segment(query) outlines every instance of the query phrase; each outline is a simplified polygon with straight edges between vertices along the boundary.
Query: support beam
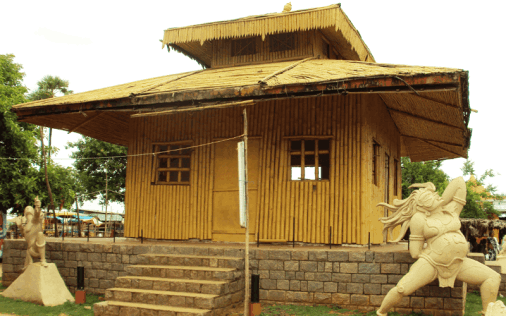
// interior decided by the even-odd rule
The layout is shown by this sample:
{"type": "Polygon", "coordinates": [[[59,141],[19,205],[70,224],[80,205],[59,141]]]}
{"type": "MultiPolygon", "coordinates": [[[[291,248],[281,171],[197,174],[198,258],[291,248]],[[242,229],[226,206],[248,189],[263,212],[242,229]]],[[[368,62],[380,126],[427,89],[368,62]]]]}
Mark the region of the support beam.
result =
{"type": "Polygon", "coordinates": [[[105,112],[100,112],[95,115],[95,116],[87,118],[87,119],[79,124],[68,131],[68,135],[69,134],[73,132],[79,128],[87,124],[104,113],[105,112]]]}
{"type": "MultiPolygon", "coordinates": [[[[451,146],[462,147],[463,147],[463,144],[452,143],[444,141],[432,139],[422,138],[424,137],[413,136],[409,135],[401,134],[401,137],[412,138],[427,142],[434,142],[451,146]]],[[[433,143],[432,145],[434,145],[433,143]]]]}
{"type": "Polygon", "coordinates": [[[460,127],[445,123],[421,116],[407,112],[387,107],[389,111],[392,111],[398,113],[402,115],[410,116],[414,118],[422,120],[436,124],[464,131],[466,130],[460,127]]]}
{"type": "Polygon", "coordinates": [[[163,115],[167,115],[174,114],[182,112],[195,111],[199,111],[211,109],[220,109],[233,107],[240,106],[247,106],[255,104],[253,100],[246,100],[248,101],[230,102],[226,103],[222,103],[207,105],[209,104],[204,104],[197,106],[189,106],[162,111],[154,111],[152,112],[135,114],[131,115],[131,118],[145,117],[163,115]]]}

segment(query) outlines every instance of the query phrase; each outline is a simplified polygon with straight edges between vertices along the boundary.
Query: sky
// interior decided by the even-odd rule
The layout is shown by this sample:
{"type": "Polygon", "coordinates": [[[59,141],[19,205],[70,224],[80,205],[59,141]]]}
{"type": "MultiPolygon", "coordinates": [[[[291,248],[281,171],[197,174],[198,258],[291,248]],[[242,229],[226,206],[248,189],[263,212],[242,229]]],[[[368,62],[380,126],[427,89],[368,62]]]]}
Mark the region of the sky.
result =
{"type": "MultiPolygon", "coordinates": [[[[3,1],[0,23],[0,54],[15,54],[15,62],[22,65],[25,73],[24,84],[31,90],[35,90],[37,81],[48,75],[58,76],[70,82],[70,89],[78,93],[149,78],[201,69],[194,61],[174,51],[168,53],[160,43],[165,29],[282,11],[287,0],[229,1],[158,1],[154,0],[134,1],[30,1],[3,1]]],[[[503,15],[506,10],[506,1],[491,1],[479,3],[472,1],[375,1],[341,0],[341,6],[361,35],[377,62],[396,64],[457,68],[469,71],[470,85],[470,106],[479,113],[472,113],[469,126],[473,130],[469,157],[474,163],[478,177],[490,168],[500,174],[485,183],[497,186],[499,193],[506,193],[506,166],[503,162],[506,152],[501,144],[506,115],[501,79],[506,67],[501,57],[503,50],[503,33],[506,28],[506,20],[503,15]]],[[[79,134],[54,131],[53,142],[61,150],[56,158],[67,158],[70,152],[64,148],[67,141],[77,141],[79,134]]],[[[292,11],[330,5],[338,1],[316,0],[309,1],[292,0],[292,11]]],[[[461,168],[465,160],[461,158],[444,161],[443,170],[452,178],[462,175],[461,168]]],[[[57,163],[69,166],[73,160],[63,159],[57,163]]],[[[95,203],[88,203],[88,207],[101,208],[95,203]]],[[[121,210],[122,205],[116,204],[112,210],[121,210]]]]}

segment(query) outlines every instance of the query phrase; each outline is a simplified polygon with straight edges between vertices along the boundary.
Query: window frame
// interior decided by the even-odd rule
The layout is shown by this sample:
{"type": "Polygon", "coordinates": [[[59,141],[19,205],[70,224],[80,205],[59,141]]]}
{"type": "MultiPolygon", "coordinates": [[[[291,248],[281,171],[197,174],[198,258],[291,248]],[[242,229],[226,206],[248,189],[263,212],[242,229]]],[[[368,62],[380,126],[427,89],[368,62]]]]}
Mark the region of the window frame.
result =
{"type": "Polygon", "coordinates": [[[381,148],[379,144],[376,140],[373,139],[372,142],[372,181],[374,185],[378,186],[379,178],[379,168],[380,148],[381,148]]]}
{"type": "Polygon", "coordinates": [[[295,32],[284,32],[282,33],[272,34],[268,36],[269,53],[273,53],[280,52],[295,50],[297,46],[297,37],[295,32]],[[273,45],[275,43],[278,45],[273,45]]]}
{"type": "Polygon", "coordinates": [[[175,142],[162,142],[152,143],[153,157],[154,180],[151,184],[158,185],[191,185],[192,162],[193,150],[192,148],[187,149],[189,153],[183,153],[184,148],[193,146],[193,141],[177,141],[175,142]],[[177,172],[178,179],[177,182],[173,181],[170,181],[170,172],[177,172]],[[178,159],[178,167],[170,167],[170,158],[174,159],[178,159]],[[158,153],[170,150],[170,146],[178,146],[183,147],[177,150],[165,153],[158,153]],[[188,181],[182,181],[182,172],[189,172],[188,181]],[[183,167],[183,158],[189,158],[189,167],[183,167]],[[159,172],[165,172],[165,181],[161,181],[159,177],[159,172]],[[167,159],[165,167],[160,167],[160,163],[161,159],[167,159]],[[162,150],[161,146],[167,146],[167,150],[162,150]]]}
{"type": "Polygon", "coordinates": [[[399,178],[398,174],[400,169],[399,160],[396,158],[394,158],[394,196],[398,196],[399,190],[399,178]]]}
{"type": "Polygon", "coordinates": [[[231,57],[239,57],[243,56],[254,55],[258,53],[258,49],[257,44],[259,36],[255,37],[250,37],[235,39],[231,40],[230,49],[231,49],[230,53],[231,57]],[[254,47],[253,48],[253,52],[248,52],[250,51],[246,50],[244,50],[250,46],[254,47]],[[237,51],[237,45],[241,46],[237,51]],[[246,51],[246,53],[242,52],[246,51]]]}
{"type": "Polygon", "coordinates": [[[292,137],[288,138],[288,157],[289,161],[288,163],[289,169],[288,176],[290,181],[330,181],[331,175],[330,168],[331,170],[331,158],[330,160],[332,142],[333,136],[323,137],[319,137],[292,137]],[[305,178],[306,161],[306,155],[314,155],[315,159],[314,167],[315,169],[314,179],[309,179],[305,178]],[[319,173],[320,161],[319,156],[327,154],[329,160],[328,167],[328,178],[319,178],[319,173]],[[301,160],[300,164],[301,172],[301,177],[298,179],[292,179],[292,167],[300,167],[296,165],[292,165],[292,156],[296,156],[294,155],[299,155],[301,160]],[[306,151],[305,148],[305,141],[315,141],[315,146],[314,150],[306,151]],[[291,146],[293,141],[301,141],[301,147],[300,151],[292,151],[291,146]],[[320,150],[318,145],[319,141],[326,141],[330,142],[329,143],[328,149],[320,150]]]}

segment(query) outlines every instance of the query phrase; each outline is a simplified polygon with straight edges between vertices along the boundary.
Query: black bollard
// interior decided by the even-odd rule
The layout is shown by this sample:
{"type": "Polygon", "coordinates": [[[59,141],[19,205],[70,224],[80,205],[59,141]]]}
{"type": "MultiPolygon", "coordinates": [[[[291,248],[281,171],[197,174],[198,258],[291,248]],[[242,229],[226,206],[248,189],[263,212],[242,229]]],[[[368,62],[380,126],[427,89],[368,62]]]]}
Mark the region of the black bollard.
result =
{"type": "Polygon", "coordinates": [[[259,303],[259,286],[260,276],[256,274],[252,274],[251,277],[251,303],[259,303]]]}
{"type": "Polygon", "coordinates": [[[84,290],[84,267],[80,266],[78,267],[77,268],[77,290],[84,290]]]}

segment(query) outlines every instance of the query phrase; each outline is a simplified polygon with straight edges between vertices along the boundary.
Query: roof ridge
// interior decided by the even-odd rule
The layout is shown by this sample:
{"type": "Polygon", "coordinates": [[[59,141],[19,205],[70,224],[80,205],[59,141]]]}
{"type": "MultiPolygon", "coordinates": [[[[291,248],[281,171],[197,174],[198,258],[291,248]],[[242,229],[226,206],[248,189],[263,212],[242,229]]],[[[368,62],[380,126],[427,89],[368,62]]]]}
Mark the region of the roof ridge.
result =
{"type": "Polygon", "coordinates": [[[267,84],[267,80],[269,80],[274,77],[287,71],[292,69],[301,64],[307,61],[315,59],[319,59],[319,55],[318,58],[313,56],[302,60],[300,60],[292,64],[269,75],[259,81],[258,83],[263,84],[267,84]]]}
{"type": "Polygon", "coordinates": [[[174,27],[165,29],[164,31],[170,30],[170,31],[187,28],[193,27],[208,26],[215,24],[220,24],[225,23],[246,21],[270,18],[278,16],[292,15],[328,9],[336,7],[340,8],[342,4],[338,3],[322,7],[312,8],[286,12],[276,12],[257,15],[253,15],[229,20],[217,21],[191,25],[179,27],[174,27]]]}

